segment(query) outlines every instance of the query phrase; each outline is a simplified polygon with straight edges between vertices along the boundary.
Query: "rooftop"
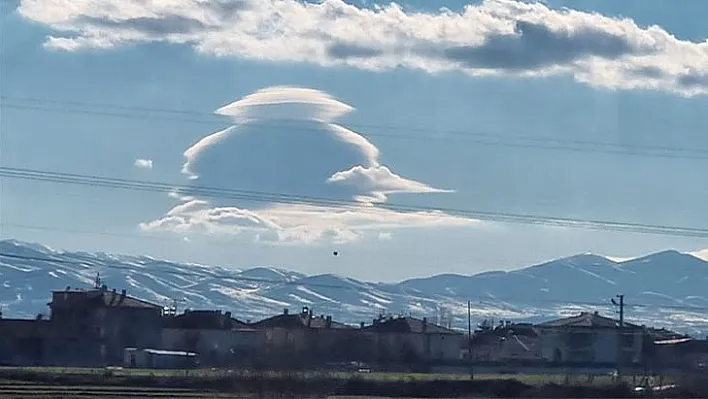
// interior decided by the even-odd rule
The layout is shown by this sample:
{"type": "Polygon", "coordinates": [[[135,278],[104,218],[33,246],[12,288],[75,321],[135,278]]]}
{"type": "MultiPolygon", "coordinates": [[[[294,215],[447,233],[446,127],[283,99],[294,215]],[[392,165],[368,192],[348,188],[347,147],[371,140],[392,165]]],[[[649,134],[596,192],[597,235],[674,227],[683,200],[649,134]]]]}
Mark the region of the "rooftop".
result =
{"type": "MultiPolygon", "coordinates": [[[[602,316],[596,313],[583,312],[579,315],[550,321],[538,324],[537,327],[546,328],[615,328],[619,327],[619,321],[608,317],[602,316]]],[[[629,328],[638,329],[642,327],[629,323],[625,322],[624,327],[629,328]]]]}
{"type": "Polygon", "coordinates": [[[475,332],[472,338],[472,344],[477,343],[498,342],[502,339],[509,337],[524,337],[524,339],[536,339],[538,336],[534,326],[530,324],[510,324],[506,325],[498,326],[494,328],[475,332]]]}
{"type": "Polygon", "coordinates": [[[305,312],[305,311],[298,314],[288,314],[286,313],[274,316],[251,324],[252,327],[269,327],[292,328],[306,328],[323,329],[327,328],[334,329],[351,329],[353,328],[345,324],[333,321],[330,316],[326,316],[322,315],[318,316],[314,316],[311,312],[305,312]]]}
{"type": "Polygon", "coordinates": [[[221,311],[203,310],[195,310],[191,311],[185,311],[185,313],[169,318],[165,318],[165,327],[171,328],[192,329],[212,329],[216,330],[229,329],[248,329],[249,325],[231,317],[231,312],[222,313],[221,311]]]}
{"type": "Polygon", "coordinates": [[[195,357],[196,353],[192,352],[182,351],[178,351],[155,349],[141,349],[130,347],[125,349],[126,352],[143,352],[148,353],[153,355],[172,356],[176,356],[195,357]]]}
{"type": "Polygon", "coordinates": [[[440,334],[460,334],[453,330],[428,322],[427,319],[418,319],[411,317],[397,317],[395,318],[381,319],[375,320],[372,325],[365,327],[367,331],[386,333],[386,332],[397,333],[417,333],[440,334]]]}
{"type": "Polygon", "coordinates": [[[136,308],[155,309],[162,309],[162,306],[158,305],[136,298],[128,296],[124,290],[120,292],[116,292],[116,290],[109,291],[106,287],[89,290],[66,290],[53,292],[52,301],[48,306],[55,307],[73,307],[83,305],[90,305],[106,307],[136,308]]]}

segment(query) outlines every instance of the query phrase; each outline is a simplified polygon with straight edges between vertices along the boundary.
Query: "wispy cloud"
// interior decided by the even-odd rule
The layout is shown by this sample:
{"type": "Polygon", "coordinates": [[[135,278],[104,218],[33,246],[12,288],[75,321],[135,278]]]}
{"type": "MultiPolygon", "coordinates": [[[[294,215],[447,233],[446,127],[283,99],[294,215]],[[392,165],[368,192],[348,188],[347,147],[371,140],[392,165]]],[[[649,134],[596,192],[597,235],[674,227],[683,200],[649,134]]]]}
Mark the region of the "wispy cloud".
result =
{"type": "Polygon", "coordinates": [[[381,229],[440,226],[463,226],[478,223],[474,220],[437,211],[421,212],[406,212],[383,207],[390,194],[411,193],[443,193],[451,191],[438,189],[395,173],[380,161],[378,148],[362,135],[334,123],[334,119],[354,109],[321,91],[292,87],[272,87],[260,90],[237,101],[219,108],[218,113],[231,116],[239,124],[206,136],[185,151],[186,160],[182,170],[196,188],[171,194],[181,202],[159,219],[141,224],[144,230],[165,230],[180,233],[232,234],[253,233],[256,239],[298,243],[331,242],[346,242],[359,239],[368,232],[381,238],[381,229]],[[204,198],[196,187],[234,188],[249,195],[218,198],[204,198]]]}
{"type": "Polygon", "coordinates": [[[150,159],[136,159],[133,164],[136,167],[146,169],[152,169],[153,167],[153,161],[150,159]]]}
{"type": "Polygon", "coordinates": [[[622,89],[656,89],[691,96],[708,92],[708,43],[680,40],[659,26],[640,27],[630,18],[615,18],[593,13],[564,9],[551,9],[547,4],[509,0],[487,0],[466,7],[459,13],[444,9],[436,12],[412,12],[393,3],[364,9],[340,0],[329,0],[313,3],[291,0],[167,0],[146,2],[141,0],[22,0],[18,11],[25,17],[50,27],[55,32],[46,41],[47,48],[69,51],[91,48],[110,48],[132,43],[167,42],[187,45],[204,54],[276,61],[314,63],[323,66],[343,65],[370,70],[385,70],[402,67],[430,72],[461,71],[473,76],[498,75],[542,76],[567,75],[591,86],[622,89]]]}

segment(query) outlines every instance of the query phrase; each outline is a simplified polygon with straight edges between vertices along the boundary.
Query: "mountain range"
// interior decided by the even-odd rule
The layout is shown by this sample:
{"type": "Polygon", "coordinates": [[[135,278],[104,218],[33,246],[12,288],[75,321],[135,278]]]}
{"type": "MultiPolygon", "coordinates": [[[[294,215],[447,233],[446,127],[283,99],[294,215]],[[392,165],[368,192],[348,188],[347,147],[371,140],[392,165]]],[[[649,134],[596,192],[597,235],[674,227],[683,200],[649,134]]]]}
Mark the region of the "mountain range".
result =
{"type": "Polygon", "coordinates": [[[494,271],[471,275],[444,274],[392,283],[366,282],[334,274],[308,275],[276,267],[258,267],[242,270],[221,266],[174,262],[143,256],[57,251],[41,245],[12,240],[0,241],[0,274],[2,278],[0,301],[4,317],[33,317],[46,311],[52,290],[93,287],[98,272],[103,283],[118,290],[126,289],[129,295],[180,309],[226,309],[243,321],[253,321],[279,313],[288,308],[295,311],[304,306],[311,308],[315,314],[326,314],[346,323],[369,322],[380,314],[399,314],[425,317],[461,329],[467,329],[467,313],[469,300],[473,324],[486,319],[535,322],[575,314],[581,311],[597,311],[610,316],[618,310],[610,301],[618,294],[625,294],[627,320],[635,323],[668,328],[694,334],[704,334],[708,329],[708,262],[692,255],[673,251],[665,251],[621,262],[597,255],[584,254],[556,260],[511,271],[494,271]]]}

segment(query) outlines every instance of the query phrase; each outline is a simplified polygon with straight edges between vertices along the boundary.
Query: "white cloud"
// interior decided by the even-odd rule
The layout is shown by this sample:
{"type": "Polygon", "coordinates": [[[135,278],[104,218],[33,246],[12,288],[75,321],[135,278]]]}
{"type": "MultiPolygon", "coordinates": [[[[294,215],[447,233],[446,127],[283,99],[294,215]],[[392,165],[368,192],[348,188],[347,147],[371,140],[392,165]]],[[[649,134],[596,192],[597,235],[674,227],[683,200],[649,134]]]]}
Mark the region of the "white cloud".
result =
{"type": "Polygon", "coordinates": [[[348,170],[337,172],[328,179],[328,182],[338,184],[348,185],[356,187],[360,190],[370,192],[374,202],[382,202],[386,200],[386,194],[399,193],[439,193],[454,192],[451,190],[443,190],[434,188],[422,183],[404,178],[394,173],[387,167],[382,165],[378,165],[371,167],[365,167],[358,165],[348,170]]]}
{"type": "Polygon", "coordinates": [[[204,137],[184,152],[186,160],[182,171],[191,181],[189,188],[169,194],[180,202],[159,219],[141,224],[141,229],[170,231],[179,233],[230,234],[253,233],[253,239],[297,243],[356,241],[369,231],[383,239],[378,233],[383,229],[446,226],[465,226],[479,223],[474,220],[437,211],[423,212],[405,212],[385,206],[388,194],[403,193],[441,193],[448,192],[396,174],[379,162],[379,150],[362,135],[330,122],[333,118],[354,109],[317,90],[288,87],[275,87],[261,90],[218,110],[235,117],[239,124],[204,137]],[[289,115],[289,123],[273,122],[275,115],[289,115]],[[212,189],[235,187],[236,192],[212,189]]]}
{"type": "Polygon", "coordinates": [[[666,90],[686,95],[705,94],[708,90],[708,42],[693,42],[679,39],[659,26],[640,27],[630,18],[614,18],[593,13],[564,9],[551,9],[547,4],[506,0],[487,0],[466,7],[459,13],[444,9],[436,12],[413,12],[394,4],[363,8],[347,4],[342,0],[325,0],[315,3],[292,0],[165,0],[158,1],[128,0],[20,0],[19,13],[27,18],[47,26],[54,31],[45,44],[49,48],[66,51],[96,48],[105,49],[132,43],[165,42],[189,45],[200,53],[279,62],[305,62],[325,66],[344,65],[371,70],[385,70],[402,67],[430,72],[461,71],[473,76],[500,75],[542,76],[565,74],[592,86],[609,88],[666,90]]]}
{"type": "Polygon", "coordinates": [[[241,122],[266,117],[270,119],[293,120],[313,120],[325,122],[330,122],[352,111],[352,107],[337,100],[328,94],[314,89],[284,86],[277,86],[259,90],[246,96],[242,99],[219,108],[215,113],[232,117],[236,121],[241,122]]]}
{"type": "Polygon", "coordinates": [[[251,232],[256,239],[263,241],[278,241],[288,243],[303,243],[308,244],[322,242],[344,243],[358,240],[369,232],[377,233],[373,236],[383,240],[391,239],[391,232],[378,232],[382,229],[462,226],[475,226],[478,221],[446,214],[442,212],[399,212],[383,208],[358,205],[343,207],[334,207],[310,205],[278,204],[258,210],[249,210],[232,207],[221,207],[201,209],[177,209],[179,205],[171,210],[167,216],[151,222],[143,223],[139,226],[146,231],[170,231],[180,233],[191,233],[233,235],[251,232]]]}
{"type": "Polygon", "coordinates": [[[134,166],[145,169],[152,169],[153,167],[153,161],[149,159],[136,159],[134,162],[134,166]]]}
{"type": "Polygon", "coordinates": [[[378,236],[379,240],[384,241],[390,240],[393,238],[392,233],[388,232],[380,232],[378,236]]]}

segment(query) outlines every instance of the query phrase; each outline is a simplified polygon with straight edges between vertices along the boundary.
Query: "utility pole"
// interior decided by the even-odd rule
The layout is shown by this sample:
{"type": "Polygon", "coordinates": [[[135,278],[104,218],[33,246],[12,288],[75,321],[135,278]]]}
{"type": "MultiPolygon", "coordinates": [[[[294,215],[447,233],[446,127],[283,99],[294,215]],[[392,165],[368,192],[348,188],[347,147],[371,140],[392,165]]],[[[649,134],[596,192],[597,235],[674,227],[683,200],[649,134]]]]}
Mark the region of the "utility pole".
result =
{"type": "Polygon", "coordinates": [[[468,326],[468,336],[471,341],[472,330],[471,325],[471,301],[468,301],[467,306],[468,326]]]}
{"type": "Polygon", "coordinates": [[[611,301],[614,306],[619,307],[619,319],[617,339],[617,352],[616,367],[617,377],[620,378],[621,376],[620,367],[622,362],[623,354],[623,348],[622,343],[624,335],[624,294],[619,294],[615,297],[619,299],[616,301],[612,297],[611,301]]]}
{"type": "Polygon", "coordinates": [[[619,307],[619,327],[622,328],[624,327],[624,296],[623,294],[619,294],[615,296],[620,300],[616,302],[614,298],[611,299],[612,304],[617,307],[619,307]]]}
{"type": "Polygon", "coordinates": [[[474,372],[472,354],[472,338],[471,315],[471,301],[468,300],[467,306],[468,326],[468,361],[470,365],[470,379],[474,380],[474,372]]]}
{"type": "Polygon", "coordinates": [[[471,317],[471,301],[468,301],[467,305],[468,329],[468,357],[471,362],[472,347],[471,349],[472,340],[472,336],[471,317]]]}

